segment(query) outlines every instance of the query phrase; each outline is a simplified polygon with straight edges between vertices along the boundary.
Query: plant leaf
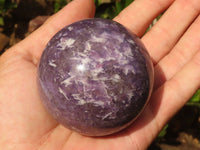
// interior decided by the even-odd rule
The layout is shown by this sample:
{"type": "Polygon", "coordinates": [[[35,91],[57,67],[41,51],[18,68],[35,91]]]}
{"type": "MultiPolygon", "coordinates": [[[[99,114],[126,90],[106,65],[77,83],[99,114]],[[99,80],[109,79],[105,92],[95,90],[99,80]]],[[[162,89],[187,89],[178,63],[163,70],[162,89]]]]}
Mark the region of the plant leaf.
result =
{"type": "Polygon", "coordinates": [[[163,129],[161,131],[158,136],[158,138],[161,138],[165,136],[167,132],[168,125],[169,124],[165,125],[163,129]]]}
{"type": "Polygon", "coordinates": [[[192,97],[189,101],[191,104],[191,102],[194,103],[200,103],[200,89],[198,90],[197,91],[192,97]]]}
{"type": "Polygon", "coordinates": [[[122,3],[120,2],[116,2],[115,5],[116,9],[116,13],[119,14],[123,8],[122,3]]]}
{"type": "Polygon", "coordinates": [[[0,17],[0,26],[4,26],[4,21],[3,17],[0,17]]]}
{"type": "Polygon", "coordinates": [[[125,0],[125,7],[126,7],[131,4],[134,0],[125,0]]]}

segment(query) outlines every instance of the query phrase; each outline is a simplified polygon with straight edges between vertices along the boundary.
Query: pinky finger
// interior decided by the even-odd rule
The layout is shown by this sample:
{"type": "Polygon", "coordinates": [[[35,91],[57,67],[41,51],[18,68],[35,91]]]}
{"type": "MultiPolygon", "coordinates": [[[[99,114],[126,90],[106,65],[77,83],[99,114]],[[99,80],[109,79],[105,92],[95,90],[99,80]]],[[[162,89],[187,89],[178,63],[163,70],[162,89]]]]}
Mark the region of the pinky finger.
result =
{"type": "Polygon", "coordinates": [[[151,96],[152,101],[150,105],[154,108],[154,112],[153,112],[156,118],[154,119],[159,120],[156,122],[159,122],[159,127],[161,128],[180,108],[184,106],[184,105],[198,89],[200,86],[200,49],[197,54],[193,57],[190,62],[183,67],[182,70],[175,75],[171,79],[166,82],[159,88],[153,93],[152,98],[151,96]]]}

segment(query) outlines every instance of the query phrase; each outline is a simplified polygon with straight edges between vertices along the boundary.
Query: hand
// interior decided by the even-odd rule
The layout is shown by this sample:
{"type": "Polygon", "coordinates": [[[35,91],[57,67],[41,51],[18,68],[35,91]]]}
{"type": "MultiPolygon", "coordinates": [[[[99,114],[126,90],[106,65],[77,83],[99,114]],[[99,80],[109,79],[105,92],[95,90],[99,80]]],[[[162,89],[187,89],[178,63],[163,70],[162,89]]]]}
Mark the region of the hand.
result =
{"type": "Polygon", "coordinates": [[[127,129],[111,136],[94,138],[80,135],[67,129],[60,125],[47,113],[42,104],[37,91],[36,80],[36,68],[42,52],[48,41],[58,30],[71,23],[86,18],[94,17],[94,5],[92,0],[74,0],[59,12],[46,21],[46,23],[28,37],[5,52],[0,58],[0,114],[1,118],[0,123],[0,148],[4,150],[73,150],[137,150],[146,149],[151,143],[168,120],[181,108],[200,86],[200,14],[200,0],[176,0],[175,2],[172,0],[156,0],[152,1],[144,0],[136,0],[118,16],[114,20],[119,22],[138,35],[142,39],[152,58],[155,68],[155,87],[151,98],[146,108],[139,118],[127,129]],[[142,36],[153,19],[158,15],[166,10],[162,17],[149,32],[142,36]]]}

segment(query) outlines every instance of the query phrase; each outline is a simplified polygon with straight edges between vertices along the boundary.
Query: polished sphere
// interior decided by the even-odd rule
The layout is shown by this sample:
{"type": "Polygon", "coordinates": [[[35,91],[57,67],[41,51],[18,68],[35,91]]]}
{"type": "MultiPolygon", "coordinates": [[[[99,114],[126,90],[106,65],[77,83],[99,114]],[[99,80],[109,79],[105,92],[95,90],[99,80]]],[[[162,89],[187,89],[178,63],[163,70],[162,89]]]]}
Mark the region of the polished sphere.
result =
{"type": "Polygon", "coordinates": [[[153,69],[150,57],[144,47],[139,38],[125,29],[122,25],[114,21],[103,19],[86,19],[67,26],[57,33],[48,43],[42,55],[38,68],[38,85],[42,100],[49,113],[60,123],[66,127],[87,136],[102,136],[111,134],[119,131],[130,125],[142,111],[148,101],[152,90],[153,82],[153,69]]]}

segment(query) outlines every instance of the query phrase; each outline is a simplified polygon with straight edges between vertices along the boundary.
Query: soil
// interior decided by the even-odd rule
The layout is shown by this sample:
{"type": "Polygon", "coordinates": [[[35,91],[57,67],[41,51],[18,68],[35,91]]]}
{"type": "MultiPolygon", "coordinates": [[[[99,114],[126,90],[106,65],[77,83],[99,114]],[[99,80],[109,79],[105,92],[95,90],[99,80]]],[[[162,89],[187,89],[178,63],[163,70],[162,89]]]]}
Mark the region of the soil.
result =
{"type": "MultiPolygon", "coordinates": [[[[0,56],[7,49],[23,39],[40,26],[48,17],[54,13],[54,7],[53,0],[17,0],[19,6],[8,13],[10,14],[4,17],[5,25],[0,27],[0,56]]],[[[200,150],[200,108],[195,106],[188,106],[186,105],[179,111],[175,117],[171,119],[166,130],[166,134],[164,136],[156,138],[147,150],[200,150]]]]}

